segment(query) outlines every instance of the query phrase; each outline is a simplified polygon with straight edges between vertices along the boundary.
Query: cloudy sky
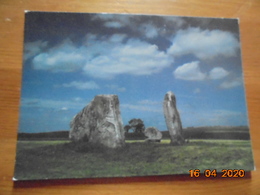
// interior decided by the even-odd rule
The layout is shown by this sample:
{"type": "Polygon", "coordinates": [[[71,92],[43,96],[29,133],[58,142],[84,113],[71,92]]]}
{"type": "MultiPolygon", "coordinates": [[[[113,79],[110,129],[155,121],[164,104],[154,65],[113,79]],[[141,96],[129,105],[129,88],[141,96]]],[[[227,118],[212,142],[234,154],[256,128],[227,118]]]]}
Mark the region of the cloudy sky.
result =
{"type": "Polygon", "coordinates": [[[243,80],[240,49],[238,21],[234,19],[199,18],[164,16],[67,13],[26,12],[23,69],[23,82],[21,98],[20,127],[19,132],[41,132],[63,130],[69,130],[69,123],[74,116],[98,94],[117,94],[119,98],[121,114],[125,125],[133,118],[141,118],[147,127],[154,126],[162,130],[166,130],[162,105],[165,93],[170,90],[176,95],[178,107],[184,127],[194,126],[239,125],[247,125],[247,113],[245,103],[243,80]]]}

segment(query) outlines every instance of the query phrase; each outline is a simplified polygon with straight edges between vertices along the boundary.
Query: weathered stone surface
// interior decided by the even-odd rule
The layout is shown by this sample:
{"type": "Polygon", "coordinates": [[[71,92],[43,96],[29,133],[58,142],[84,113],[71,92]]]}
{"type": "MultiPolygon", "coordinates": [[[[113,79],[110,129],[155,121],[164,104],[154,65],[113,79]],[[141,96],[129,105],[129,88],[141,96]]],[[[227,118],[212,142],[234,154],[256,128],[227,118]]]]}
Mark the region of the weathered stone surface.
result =
{"type": "Polygon", "coordinates": [[[151,142],[160,142],[162,138],[162,134],[157,128],[153,127],[149,127],[145,129],[144,134],[147,138],[146,141],[151,142]]]}
{"type": "Polygon", "coordinates": [[[71,127],[69,136],[72,140],[77,142],[80,141],[84,141],[95,144],[99,144],[111,148],[115,148],[123,146],[125,143],[124,132],[122,120],[119,108],[119,101],[117,95],[97,95],[85,108],[74,117],[70,124],[70,128],[71,127]]]}
{"type": "Polygon", "coordinates": [[[166,93],[164,100],[163,106],[164,110],[164,114],[166,122],[167,127],[171,138],[171,144],[178,145],[182,145],[185,141],[183,137],[182,125],[179,113],[176,106],[176,99],[174,94],[170,91],[166,93]]]}

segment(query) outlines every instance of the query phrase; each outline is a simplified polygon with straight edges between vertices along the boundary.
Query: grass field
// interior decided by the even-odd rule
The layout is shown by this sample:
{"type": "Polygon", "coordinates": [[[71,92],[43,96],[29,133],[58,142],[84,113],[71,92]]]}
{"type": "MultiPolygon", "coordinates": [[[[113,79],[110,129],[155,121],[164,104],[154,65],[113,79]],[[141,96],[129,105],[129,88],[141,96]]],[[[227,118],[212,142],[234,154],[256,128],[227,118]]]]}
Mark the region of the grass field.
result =
{"type": "Polygon", "coordinates": [[[193,140],[182,146],[172,146],[169,144],[170,140],[164,140],[160,143],[148,143],[141,141],[132,141],[126,141],[126,147],[117,149],[107,149],[99,147],[94,147],[86,143],[78,144],[71,143],[70,141],[18,141],[15,174],[15,178],[19,180],[47,179],[68,178],[81,178],[104,177],[156,175],[188,174],[190,169],[199,169],[202,171],[206,169],[216,169],[220,171],[223,169],[236,169],[253,170],[253,164],[250,141],[244,140],[193,140]]]}

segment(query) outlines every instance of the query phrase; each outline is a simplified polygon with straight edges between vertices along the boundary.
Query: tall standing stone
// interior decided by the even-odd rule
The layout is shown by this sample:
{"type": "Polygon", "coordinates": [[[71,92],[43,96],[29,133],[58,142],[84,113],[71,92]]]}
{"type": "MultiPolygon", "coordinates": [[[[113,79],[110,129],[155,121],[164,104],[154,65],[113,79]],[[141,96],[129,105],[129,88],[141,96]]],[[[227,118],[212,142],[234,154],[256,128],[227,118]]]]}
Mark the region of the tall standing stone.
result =
{"type": "Polygon", "coordinates": [[[164,107],[164,114],[166,122],[167,127],[170,135],[171,140],[171,144],[176,145],[182,145],[185,141],[183,137],[182,126],[182,125],[179,113],[176,106],[176,99],[174,94],[170,91],[168,92],[167,92],[164,98],[163,109],[164,107]]]}
{"type": "Polygon", "coordinates": [[[85,108],[74,117],[70,124],[71,130],[70,128],[69,138],[76,142],[81,141],[85,141],[94,144],[102,145],[111,148],[115,148],[123,146],[125,142],[124,132],[122,120],[119,108],[119,101],[117,95],[97,95],[85,108]]]}

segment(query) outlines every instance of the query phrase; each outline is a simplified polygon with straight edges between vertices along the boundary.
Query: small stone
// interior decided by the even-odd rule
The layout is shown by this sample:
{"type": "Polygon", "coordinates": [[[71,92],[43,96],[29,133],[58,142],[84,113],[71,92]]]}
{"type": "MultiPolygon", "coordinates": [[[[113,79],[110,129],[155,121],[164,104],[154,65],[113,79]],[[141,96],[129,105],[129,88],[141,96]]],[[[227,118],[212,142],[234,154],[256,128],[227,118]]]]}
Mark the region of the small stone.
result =
{"type": "Polygon", "coordinates": [[[162,138],[162,134],[157,128],[153,127],[149,127],[145,129],[144,134],[147,138],[146,141],[151,142],[160,142],[162,138]]]}

